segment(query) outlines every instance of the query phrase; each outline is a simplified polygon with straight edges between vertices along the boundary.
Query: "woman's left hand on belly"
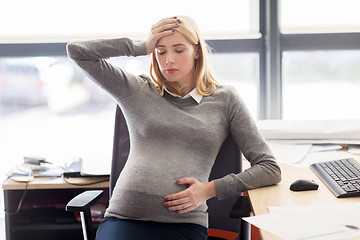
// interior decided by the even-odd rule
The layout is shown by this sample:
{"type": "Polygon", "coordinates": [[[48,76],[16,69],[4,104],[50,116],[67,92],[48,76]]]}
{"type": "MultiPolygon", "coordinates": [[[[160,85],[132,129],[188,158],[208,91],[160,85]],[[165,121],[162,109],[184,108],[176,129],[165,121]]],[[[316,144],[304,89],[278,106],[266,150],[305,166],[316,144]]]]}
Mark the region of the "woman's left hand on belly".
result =
{"type": "Polygon", "coordinates": [[[176,181],[178,185],[179,184],[187,184],[189,185],[187,189],[183,191],[173,194],[166,196],[164,205],[168,208],[169,211],[175,211],[180,214],[189,212],[195,209],[205,203],[209,199],[216,196],[215,185],[211,182],[203,182],[205,183],[200,182],[196,179],[191,177],[185,177],[187,178],[182,178],[176,181]]]}

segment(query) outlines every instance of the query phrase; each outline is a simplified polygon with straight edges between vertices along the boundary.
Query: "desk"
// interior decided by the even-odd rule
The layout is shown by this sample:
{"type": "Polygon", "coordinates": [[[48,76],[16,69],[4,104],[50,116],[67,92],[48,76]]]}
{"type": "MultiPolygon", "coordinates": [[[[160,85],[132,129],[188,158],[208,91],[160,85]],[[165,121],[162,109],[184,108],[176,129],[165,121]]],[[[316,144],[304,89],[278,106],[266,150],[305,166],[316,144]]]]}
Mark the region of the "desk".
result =
{"type": "MultiPolygon", "coordinates": [[[[335,197],[310,169],[293,167],[286,164],[280,164],[282,171],[282,181],[277,185],[248,191],[253,209],[255,215],[268,213],[267,207],[272,206],[299,206],[306,205],[327,204],[343,202],[360,201],[360,197],[354,198],[345,198],[339,199],[335,197]],[[302,192],[293,192],[288,189],[292,182],[300,178],[315,179],[319,184],[319,188],[317,191],[302,192]]],[[[43,232],[44,239],[81,239],[81,226],[73,220],[72,222],[65,222],[68,220],[67,215],[62,219],[64,223],[44,224],[16,223],[17,219],[12,216],[6,215],[6,234],[7,240],[26,239],[33,239],[29,233],[28,238],[22,238],[24,233],[28,233],[31,231],[43,232]],[[65,232],[71,232],[72,237],[65,237],[65,232]],[[60,230],[64,233],[49,237],[50,234],[59,233],[60,230]]],[[[29,183],[28,188],[31,197],[24,200],[25,206],[40,197],[44,199],[52,195],[61,196],[60,203],[61,210],[57,212],[63,214],[72,214],[64,211],[64,204],[74,196],[86,189],[104,189],[106,192],[108,188],[108,182],[88,186],[84,187],[71,185],[66,183],[60,178],[37,178],[29,183]]],[[[13,211],[17,205],[25,188],[25,183],[18,183],[11,180],[5,180],[3,184],[5,203],[5,208],[13,211]]],[[[84,184],[101,180],[94,178],[73,178],[68,181],[80,184],[84,184]]],[[[263,240],[279,240],[279,238],[265,231],[260,230],[263,240]]],[[[245,169],[248,162],[243,162],[245,169]]],[[[108,191],[103,195],[108,197],[108,191]]],[[[43,239],[38,237],[36,239],[43,239]]]]}
{"type": "MultiPolygon", "coordinates": [[[[6,232],[6,240],[15,240],[19,239],[24,240],[29,239],[46,240],[50,239],[54,240],[73,239],[82,239],[82,235],[81,224],[75,220],[74,213],[64,211],[68,201],[78,194],[88,189],[99,189],[104,190],[104,202],[108,200],[108,192],[109,182],[107,181],[90,185],[85,185],[92,183],[102,181],[109,178],[97,178],[93,177],[91,178],[71,178],[67,181],[80,185],[74,185],[67,183],[61,178],[35,178],[28,183],[27,189],[24,200],[18,213],[14,215],[5,214],[6,232]]],[[[9,212],[15,212],[25,190],[26,184],[7,179],[3,183],[5,209],[9,212]]]]}
{"type": "MultiPolygon", "coordinates": [[[[310,205],[327,204],[351,202],[360,202],[360,197],[344,198],[336,198],[332,193],[321,181],[309,168],[299,168],[284,164],[279,164],[282,170],[282,181],[277,185],[248,191],[254,214],[256,215],[267,214],[269,206],[299,206],[310,205]],[[301,178],[310,179],[314,179],[319,185],[319,189],[316,191],[294,192],[290,191],[289,187],[293,181],[301,178]]],[[[259,230],[263,240],[279,240],[279,238],[263,230],[259,230]]]]}

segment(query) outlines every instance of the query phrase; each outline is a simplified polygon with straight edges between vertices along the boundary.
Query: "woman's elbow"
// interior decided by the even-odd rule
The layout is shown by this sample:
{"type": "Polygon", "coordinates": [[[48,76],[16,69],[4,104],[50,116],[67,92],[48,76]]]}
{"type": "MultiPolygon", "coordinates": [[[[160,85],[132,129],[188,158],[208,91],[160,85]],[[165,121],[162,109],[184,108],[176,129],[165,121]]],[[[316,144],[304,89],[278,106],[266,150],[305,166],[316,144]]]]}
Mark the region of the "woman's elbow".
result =
{"type": "Polygon", "coordinates": [[[72,59],[76,59],[81,55],[79,50],[80,46],[75,42],[71,42],[66,45],[66,51],[68,56],[72,59]]]}
{"type": "Polygon", "coordinates": [[[282,174],[280,166],[277,164],[276,163],[273,169],[274,180],[274,184],[277,184],[281,182],[282,178],[282,174]]]}

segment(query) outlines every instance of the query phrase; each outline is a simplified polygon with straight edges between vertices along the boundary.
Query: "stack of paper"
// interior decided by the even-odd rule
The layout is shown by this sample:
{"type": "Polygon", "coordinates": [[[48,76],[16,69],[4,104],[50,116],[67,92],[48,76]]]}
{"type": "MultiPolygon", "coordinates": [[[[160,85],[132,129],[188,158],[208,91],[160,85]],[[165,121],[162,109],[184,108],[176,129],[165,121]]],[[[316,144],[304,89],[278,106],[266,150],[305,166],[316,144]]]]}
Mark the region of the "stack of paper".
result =
{"type": "Polygon", "coordinates": [[[360,203],[342,203],[338,204],[297,207],[269,207],[269,214],[261,215],[252,217],[244,218],[248,222],[281,238],[281,239],[292,240],[336,240],[360,237],[360,203]]]}
{"type": "Polygon", "coordinates": [[[278,162],[290,164],[300,167],[307,167],[315,162],[326,161],[352,157],[356,159],[360,157],[352,154],[358,154],[360,145],[360,120],[341,120],[337,121],[333,120],[321,121],[295,121],[273,120],[261,120],[257,122],[259,129],[268,142],[278,162]],[[350,144],[349,152],[341,151],[343,144],[350,144]]]}

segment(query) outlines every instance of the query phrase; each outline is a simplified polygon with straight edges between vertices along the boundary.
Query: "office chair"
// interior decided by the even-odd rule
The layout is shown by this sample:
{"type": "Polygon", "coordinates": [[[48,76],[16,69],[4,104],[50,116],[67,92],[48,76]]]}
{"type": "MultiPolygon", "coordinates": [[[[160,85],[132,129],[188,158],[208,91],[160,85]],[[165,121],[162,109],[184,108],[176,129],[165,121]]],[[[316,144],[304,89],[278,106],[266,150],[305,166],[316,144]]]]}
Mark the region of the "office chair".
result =
{"type": "MultiPolygon", "coordinates": [[[[220,201],[213,199],[207,200],[209,217],[209,239],[225,239],[238,240],[249,239],[250,228],[248,223],[240,218],[250,216],[251,208],[247,197],[242,195],[220,201]]],[[[110,198],[116,182],[116,181],[126,162],[128,157],[130,146],[129,135],[125,119],[118,105],[116,109],[112,163],[111,169],[109,190],[110,198]]],[[[230,173],[235,173],[240,172],[242,168],[241,161],[241,154],[236,144],[230,135],[224,142],[218,154],[214,165],[211,172],[209,180],[222,177],[230,173]]],[[[95,235],[91,218],[90,207],[100,199],[103,193],[103,190],[90,190],[82,193],[72,199],[66,206],[66,211],[80,212],[81,219],[84,238],[86,240],[91,240],[95,239],[95,235]]]]}

